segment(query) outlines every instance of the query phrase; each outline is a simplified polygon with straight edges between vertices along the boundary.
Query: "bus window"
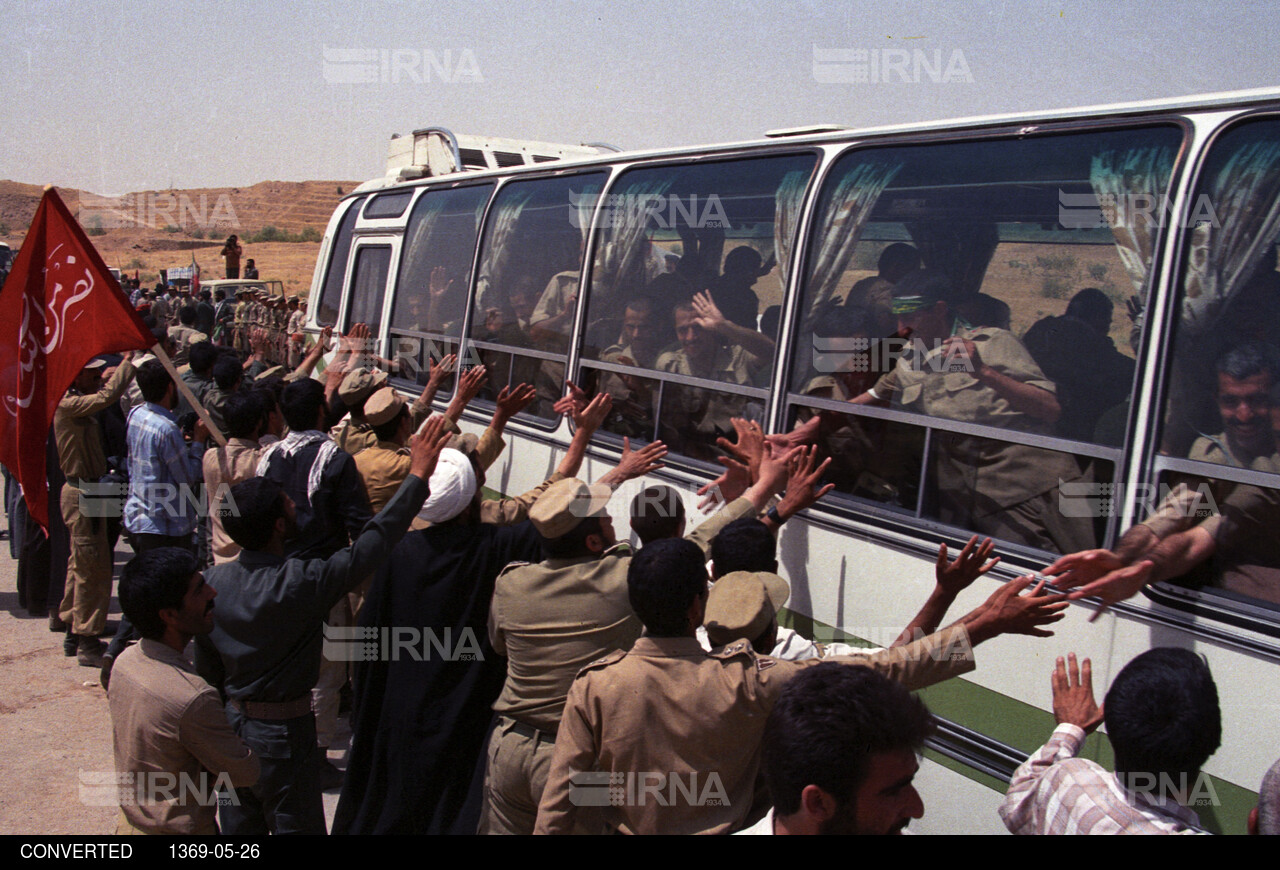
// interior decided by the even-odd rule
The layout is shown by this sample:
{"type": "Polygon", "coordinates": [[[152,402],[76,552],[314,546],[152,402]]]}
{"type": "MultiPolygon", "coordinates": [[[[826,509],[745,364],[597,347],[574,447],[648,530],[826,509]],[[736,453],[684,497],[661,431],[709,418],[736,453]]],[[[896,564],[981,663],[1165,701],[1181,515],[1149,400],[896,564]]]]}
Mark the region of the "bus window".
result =
{"type": "MultiPolygon", "coordinates": [[[[419,384],[426,384],[432,362],[458,351],[480,222],[493,188],[492,184],[460,188],[429,190],[419,198],[410,217],[404,238],[404,249],[398,274],[390,331],[392,352],[398,361],[400,375],[419,384]]],[[[448,390],[452,382],[446,379],[441,388],[448,390]]]]}
{"type": "Polygon", "coordinates": [[[762,316],[782,305],[800,205],[817,158],[811,153],[634,169],[622,174],[604,199],[587,308],[583,353],[584,379],[614,396],[614,411],[604,428],[618,435],[659,435],[673,451],[698,460],[711,461],[717,455],[716,438],[731,433],[733,416],[763,421],[776,354],[777,319],[762,316]]]}
{"type": "Polygon", "coordinates": [[[537,387],[537,397],[527,413],[548,420],[554,416],[552,406],[564,391],[565,370],[591,213],[604,180],[602,172],[512,182],[501,189],[491,207],[482,244],[469,344],[491,371],[483,398],[492,398],[507,384],[529,383],[537,387]]]}
{"type": "Polygon", "coordinates": [[[391,247],[384,245],[358,245],[355,266],[353,271],[351,300],[349,304],[344,331],[349,331],[356,323],[366,323],[375,337],[379,333],[382,315],[382,310],[392,253],[391,247]]]}
{"type": "Polygon", "coordinates": [[[1197,525],[1212,533],[1216,546],[1211,559],[1177,582],[1224,598],[1247,601],[1274,609],[1280,606],[1280,540],[1274,533],[1280,510],[1280,458],[1280,275],[1277,271],[1277,245],[1280,241],[1280,120],[1265,118],[1239,123],[1218,138],[1205,161],[1186,215],[1181,289],[1159,447],[1154,463],[1159,481],[1146,525],[1162,537],[1197,525]],[[1173,495],[1177,482],[1186,483],[1201,496],[1189,509],[1173,495]]]}
{"type": "Polygon", "coordinates": [[[826,179],[809,248],[790,375],[788,423],[796,441],[815,442],[833,458],[833,480],[848,497],[1038,551],[1064,553],[1098,546],[1112,531],[1111,511],[1092,510],[1089,492],[1113,484],[1136,375],[1130,325],[1123,317],[1130,296],[1145,294],[1159,227],[1134,217],[1133,202],[1164,202],[1182,133],[1172,125],[1024,138],[853,150],[839,159],[826,179]]]}
{"type": "Polygon", "coordinates": [[[321,326],[334,326],[337,322],[341,301],[354,226],[364,200],[358,198],[350,204],[347,211],[341,220],[332,242],[329,265],[316,314],[316,322],[321,326]]]}

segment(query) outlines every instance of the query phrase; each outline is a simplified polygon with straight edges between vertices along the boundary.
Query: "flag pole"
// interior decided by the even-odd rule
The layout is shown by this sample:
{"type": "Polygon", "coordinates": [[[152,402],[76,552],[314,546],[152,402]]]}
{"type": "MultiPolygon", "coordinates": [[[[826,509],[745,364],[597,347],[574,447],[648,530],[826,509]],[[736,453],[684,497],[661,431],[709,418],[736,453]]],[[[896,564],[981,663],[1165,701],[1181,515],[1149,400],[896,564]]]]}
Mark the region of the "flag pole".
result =
{"type": "Polygon", "coordinates": [[[170,375],[184,399],[193,407],[201,421],[204,422],[210,434],[220,447],[227,447],[226,437],[212,419],[207,410],[195,396],[189,387],[181,377],[173,363],[160,343],[156,343],[150,350],[162,364],[170,375]]]}

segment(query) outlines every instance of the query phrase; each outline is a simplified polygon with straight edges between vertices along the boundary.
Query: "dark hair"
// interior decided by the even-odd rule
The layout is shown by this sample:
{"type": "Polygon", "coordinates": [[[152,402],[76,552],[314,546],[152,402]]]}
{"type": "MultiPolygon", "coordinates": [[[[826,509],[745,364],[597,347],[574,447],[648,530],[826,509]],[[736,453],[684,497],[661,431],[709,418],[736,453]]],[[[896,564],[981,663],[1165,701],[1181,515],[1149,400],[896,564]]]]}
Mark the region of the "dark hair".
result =
{"type": "Polygon", "coordinates": [[[219,389],[225,392],[234,390],[243,377],[243,367],[236,353],[221,353],[213,366],[213,378],[219,389]]]}
{"type": "Polygon", "coordinates": [[[632,608],[650,635],[661,637],[678,637],[687,634],[689,609],[697,599],[707,594],[707,577],[703,553],[697,545],[682,538],[659,539],[644,547],[632,558],[628,573],[628,597],[632,608]]]}
{"type": "Polygon", "coordinates": [[[166,625],[158,613],[162,608],[181,609],[191,578],[200,569],[195,556],[186,550],[174,547],[165,547],[142,552],[132,558],[122,569],[117,591],[120,604],[124,614],[144,638],[156,640],[163,637],[166,625]]]}
{"type": "Polygon", "coordinates": [[[304,378],[286,385],[281,398],[281,406],[285,419],[291,430],[299,432],[315,429],[320,413],[325,407],[325,389],[323,384],[310,378],[304,378]]]}
{"type": "Polygon", "coordinates": [[[950,306],[954,304],[952,283],[945,273],[935,270],[915,270],[908,273],[895,284],[893,294],[894,298],[920,296],[934,304],[938,301],[946,301],[950,306]]]}
{"type": "Polygon", "coordinates": [[[630,516],[631,528],[639,537],[643,545],[659,539],[678,537],[681,523],[685,518],[685,508],[677,491],[671,487],[663,485],[649,486],[634,497],[630,505],[630,516]]]}
{"type": "MultiPolygon", "coordinates": [[[[1217,690],[1208,667],[1201,657],[1187,650],[1165,647],[1151,650],[1130,661],[1115,678],[1105,698],[1104,709],[1107,733],[1114,750],[1116,771],[1123,781],[1128,778],[1134,786],[1141,786],[1140,778],[1196,774],[1221,743],[1221,724],[1217,690]]],[[[1147,788],[1157,783],[1151,779],[1147,788]]]]}
{"type": "Polygon", "coordinates": [[[854,305],[834,305],[826,308],[813,327],[813,335],[817,337],[830,338],[846,338],[857,336],[870,337],[874,332],[874,322],[866,308],[854,305]]]}
{"type": "Polygon", "coordinates": [[[921,264],[921,256],[916,248],[906,243],[899,242],[888,245],[881,253],[877,265],[878,272],[906,272],[918,269],[921,264]]]}
{"type": "Polygon", "coordinates": [[[1114,305],[1102,290],[1094,287],[1086,287],[1077,292],[1070,300],[1064,315],[1076,317],[1090,323],[1097,322],[1110,321],[1113,313],[1114,305]]]}
{"type": "Polygon", "coordinates": [[[1219,357],[1215,366],[1217,372],[1238,381],[1263,373],[1268,374],[1274,382],[1280,378],[1280,350],[1267,342],[1249,342],[1231,347],[1219,357]]]}
{"type": "Polygon", "coordinates": [[[179,321],[182,325],[189,326],[194,325],[196,318],[196,309],[194,305],[189,304],[182,307],[179,312],[179,321]]]}
{"type": "Polygon", "coordinates": [[[728,524],[712,539],[710,552],[715,580],[735,571],[764,572],[777,572],[776,540],[766,525],[755,517],[744,517],[728,524]]]}
{"type": "Polygon", "coordinates": [[[375,437],[383,441],[390,441],[394,439],[398,432],[402,421],[410,412],[407,404],[401,406],[398,413],[391,419],[381,424],[372,426],[375,437]]]}
{"type": "Polygon", "coordinates": [[[227,397],[222,412],[226,425],[228,437],[239,438],[252,438],[255,431],[264,420],[265,411],[262,397],[258,390],[247,390],[234,393],[227,397]]]}
{"type": "Polygon", "coordinates": [[[137,368],[135,377],[143,399],[148,402],[159,402],[164,396],[168,388],[173,382],[168,372],[159,360],[149,360],[137,368]]]}
{"type": "Polygon", "coordinates": [[[217,506],[224,530],[229,534],[233,541],[245,550],[263,550],[271,540],[276,520],[284,515],[284,492],[280,484],[267,478],[255,477],[231,487],[217,506]]]}
{"type": "Polygon", "coordinates": [[[826,662],[800,672],[785,686],[767,721],[762,740],[762,772],[778,817],[792,815],[801,810],[801,793],[807,785],[816,785],[841,803],[852,800],[866,776],[873,756],[905,750],[918,751],[935,728],[933,718],[923,703],[900,684],[868,668],[826,662]]]}
{"type": "Polygon", "coordinates": [[[208,374],[218,358],[220,352],[213,344],[207,341],[202,341],[191,345],[188,354],[188,360],[192,371],[198,374],[208,374]]]}
{"type": "Polygon", "coordinates": [[[587,536],[602,534],[601,516],[584,517],[575,527],[565,534],[553,539],[541,538],[543,559],[569,559],[593,555],[586,543],[587,536]]]}

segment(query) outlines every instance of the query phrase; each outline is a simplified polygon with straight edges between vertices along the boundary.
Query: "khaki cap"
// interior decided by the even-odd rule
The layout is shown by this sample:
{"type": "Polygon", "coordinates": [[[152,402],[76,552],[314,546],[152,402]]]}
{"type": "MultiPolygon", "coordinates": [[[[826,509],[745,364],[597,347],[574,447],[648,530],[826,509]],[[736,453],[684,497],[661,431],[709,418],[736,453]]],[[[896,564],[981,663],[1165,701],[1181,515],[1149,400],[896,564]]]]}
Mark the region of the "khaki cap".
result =
{"type": "Polygon", "coordinates": [[[786,581],[778,575],[766,572],[737,571],[724,576],[711,587],[705,610],[704,625],[713,646],[721,646],[739,639],[756,640],[766,629],[789,597],[790,589],[786,581]]]}
{"type": "Polygon", "coordinates": [[[529,510],[529,519],[539,534],[548,539],[556,539],[570,532],[585,518],[603,515],[612,495],[612,489],[606,485],[589,485],[575,477],[556,482],[546,489],[529,510]]]}
{"type": "Polygon", "coordinates": [[[283,366],[277,365],[269,368],[256,376],[255,381],[263,381],[276,376],[282,376],[285,374],[285,370],[283,366]]]}
{"type": "Polygon", "coordinates": [[[376,390],[365,402],[365,417],[368,423],[373,426],[380,426],[394,419],[406,405],[405,401],[396,390],[390,387],[383,387],[376,390]]]}
{"type": "Polygon", "coordinates": [[[350,407],[357,407],[363,404],[374,392],[387,383],[387,374],[380,370],[371,370],[367,368],[361,367],[347,373],[339,389],[339,395],[343,402],[350,407]]]}

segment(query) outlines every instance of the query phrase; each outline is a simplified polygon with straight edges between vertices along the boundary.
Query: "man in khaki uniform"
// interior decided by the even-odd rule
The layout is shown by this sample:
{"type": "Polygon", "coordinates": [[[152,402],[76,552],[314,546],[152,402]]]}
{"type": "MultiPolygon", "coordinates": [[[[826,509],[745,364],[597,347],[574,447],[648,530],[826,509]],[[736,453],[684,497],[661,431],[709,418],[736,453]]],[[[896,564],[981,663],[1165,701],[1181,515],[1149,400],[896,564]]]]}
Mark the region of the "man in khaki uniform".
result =
{"type": "MultiPolygon", "coordinates": [[[[531,834],[550,767],[565,698],[576,674],[588,663],[614,650],[629,648],[640,635],[641,626],[628,601],[626,576],[633,557],[630,546],[617,543],[606,510],[613,484],[644,473],[626,453],[614,477],[607,476],[591,487],[576,479],[557,482],[535,503],[528,516],[544,539],[548,558],[540,564],[510,566],[497,580],[489,620],[490,639],[496,652],[508,656],[508,676],[494,709],[500,716],[490,741],[481,834],[531,834]]],[[[689,537],[706,559],[713,537],[731,521],[760,512],[773,494],[775,479],[758,484],[697,528],[689,537]]]]}
{"type": "Polygon", "coordinates": [[[71,549],[64,597],[59,608],[59,618],[69,626],[64,650],[87,666],[100,667],[103,644],[97,637],[105,630],[107,610],[110,598],[113,562],[107,534],[106,516],[86,516],[82,511],[81,498],[86,485],[96,484],[108,470],[96,414],[120,399],[133,374],[133,352],[128,352],[104,386],[101,377],[105,362],[97,358],[86,365],[56,409],[53,424],[61,467],[66,479],[60,495],[62,516],[69,532],[71,549]]]}
{"type": "MultiPolygon", "coordinates": [[[[947,299],[952,295],[949,279],[939,272],[920,270],[906,275],[894,288],[894,308],[901,331],[909,330],[913,344],[873,389],[851,400],[860,404],[892,399],[896,406],[933,417],[1049,436],[1061,411],[1053,383],[1044,376],[1030,355],[1011,333],[997,328],[970,329],[951,312],[947,299]]],[[[1094,546],[1091,517],[1066,517],[1058,506],[1058,482],[1080,479],[1080,468],[1072,455],[965,434],[935,431],[935,456],[940,520],[983,534],[1053,552],[1068,553],[1094,546]]]]}
{"type": "MultiPolygon", "coordinates": [[[[772,339],[728,321],[711,300],[709,294],[700,294],[691,301],[679,303],[673,309],[675,329],[681,345],[679,349],[665,352],[658,357],[655,366],[658,371],[719,381],[738,386],[764,386],[769,374],[774,347],[772,339]]],[[[664,438],[682,452],[698,458],[714,458],[716,437],[733,433],[731,421],[734,417],[762,418],[763,404],[752,410],[752,400],[747,396],[682,385],[671,385],[664,401],[662,428],[664,438]]]]}
{"type": "Polygon", "coordinates": [[[339,396],[348,409],[349,416],[330,433],[337,445],[353,456],[376,443],[377,438],[365,417],[364,408],[367,399],[386,384],[388,378],[385,371],[360,367],[350,371],[343,380],[338,390],[339,396]]]}
{"type": "Polygon", "coordinates": [[[1062,618],[1062,596],[1039,595],[1043,584],[1026,597],[1019,595],[1032,578],[1004,584],[987,602],[949,628],[903,646],[862,655],[789,662],[758,655],[745,638],[708,654],[698,643],[694,630],[702,623],[707,596],[704,556],[697,546],[683,539],[664,539],[646,546],[633,558],[628,575],[629,598],[646,630],[629,651],[615,652],[587,666],[572,685],[565,705],[546,789],[539,810],[535,833],[605,832],[681,834],[733,832],[757,820],[767,808],[757,786],[762,728],[784,685],[803,669],[827,662],[869,667],[915,690],[974,669],[972,646],[1003,633],[1048,634],[1040,626],[1062,618]]]}

